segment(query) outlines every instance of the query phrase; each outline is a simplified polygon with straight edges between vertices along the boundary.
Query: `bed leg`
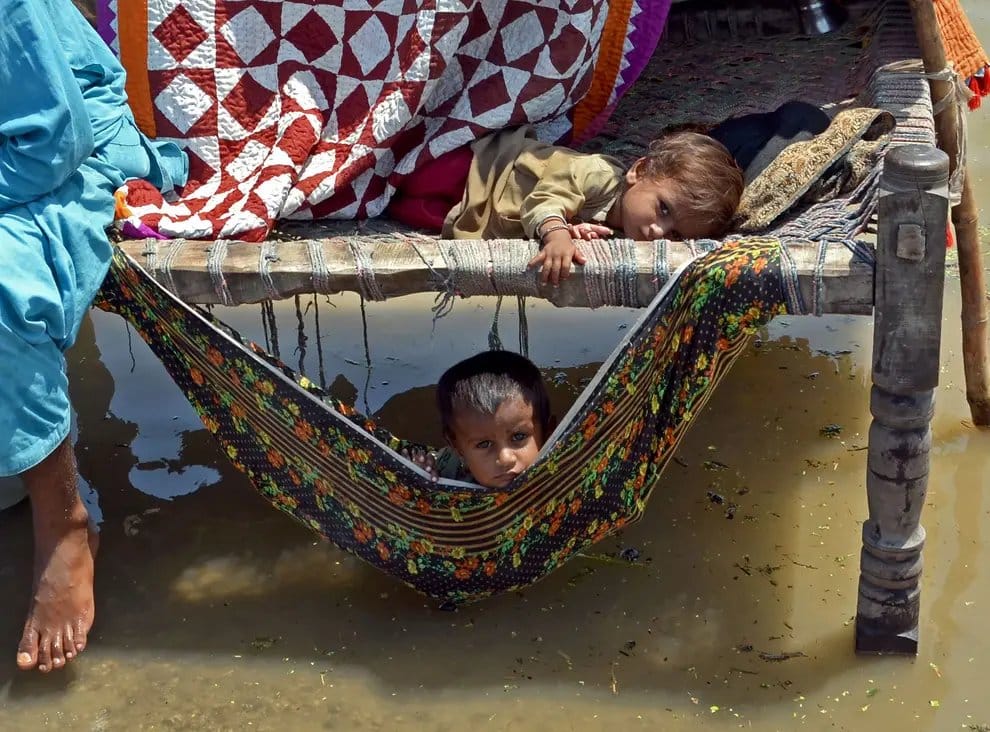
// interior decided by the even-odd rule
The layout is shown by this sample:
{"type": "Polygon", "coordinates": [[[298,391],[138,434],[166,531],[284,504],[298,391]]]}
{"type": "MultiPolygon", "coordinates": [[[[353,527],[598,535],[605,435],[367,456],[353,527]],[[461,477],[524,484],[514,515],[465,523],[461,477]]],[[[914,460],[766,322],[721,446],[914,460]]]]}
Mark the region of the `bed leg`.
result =
{"type": "Polygon", "coordinates": [[[919,519],[927,491],[934,393],[938,380],[948,205],[948,157],[934,146],[906,145],[891,149],[886,156],[881,188],[874,302],[873,378],[867,476],[869,518],[864,522],[856,629],[856,648],[859,652],[917,654],[922,550],[926,534],[919,519]]]}

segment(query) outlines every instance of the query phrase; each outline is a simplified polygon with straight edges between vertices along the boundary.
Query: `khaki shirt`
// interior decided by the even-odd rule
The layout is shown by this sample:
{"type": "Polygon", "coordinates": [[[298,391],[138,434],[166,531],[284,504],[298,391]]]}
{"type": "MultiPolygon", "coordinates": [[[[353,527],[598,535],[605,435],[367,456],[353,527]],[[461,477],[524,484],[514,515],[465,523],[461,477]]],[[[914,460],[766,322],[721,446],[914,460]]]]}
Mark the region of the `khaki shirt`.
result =
{"type": "Polygon", "coordinates": [[[617,159],[604,155],[581,153],[568,148],[550,145],[537,140],[532,126],[524,127],[492,133],[472,144],[474,156],[462,201],[446,217],[442,236],[449,239],[490,239],[537,238],[536,229],[548,216],[561,216],[566,222],[580,221],[604,223],[607,214],[623,191],[626,170],[617,159]]]}

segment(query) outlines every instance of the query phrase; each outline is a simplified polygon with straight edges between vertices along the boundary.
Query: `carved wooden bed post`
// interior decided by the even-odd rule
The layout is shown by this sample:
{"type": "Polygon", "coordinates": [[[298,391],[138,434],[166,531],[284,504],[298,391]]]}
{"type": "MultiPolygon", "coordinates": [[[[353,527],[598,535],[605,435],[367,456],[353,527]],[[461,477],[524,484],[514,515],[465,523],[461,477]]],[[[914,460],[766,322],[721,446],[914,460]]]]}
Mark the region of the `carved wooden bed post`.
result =
{"type": "Polygon", "coordinates": [[[917,653],[922,554],[925,532],[919,521],[927,490],[934,394],[938,381],[946,241],[949,160],[945,153],[932,146],[907,145],[893,148],[886,156],[881,188],[875,286],[875,322],[871,408],[873,420],[870,430],[867,475],[869,517],[863,527],[863,544],[856,625],[856,647],[859,652],[917,653]]]}

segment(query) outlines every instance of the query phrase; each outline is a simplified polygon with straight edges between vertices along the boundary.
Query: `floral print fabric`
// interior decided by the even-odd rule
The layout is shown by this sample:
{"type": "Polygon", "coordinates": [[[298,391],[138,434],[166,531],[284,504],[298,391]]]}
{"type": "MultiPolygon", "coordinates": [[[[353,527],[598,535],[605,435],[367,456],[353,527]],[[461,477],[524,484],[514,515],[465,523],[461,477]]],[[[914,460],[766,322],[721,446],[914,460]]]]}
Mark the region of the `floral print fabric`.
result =
{"type": "Polygon", "coordinates": [[[130,320],[159,357],[231,461],[271,503],[338,545],[431,597],[457,604],[516,589],[541,579],[575,554],[637,520],[678,442],[755,329],[785,310],[778,241],[752,239],[729,243],[693,262],[656,301],[585,392],[573,417],[532,467],[505,490],[485,491],[434,481],[398,454],[406,444],[345,404],[331,401],[317,387],[198,309],[181,303],[124,254],[118,251],[102,294],[101,306],[130,320]]]}

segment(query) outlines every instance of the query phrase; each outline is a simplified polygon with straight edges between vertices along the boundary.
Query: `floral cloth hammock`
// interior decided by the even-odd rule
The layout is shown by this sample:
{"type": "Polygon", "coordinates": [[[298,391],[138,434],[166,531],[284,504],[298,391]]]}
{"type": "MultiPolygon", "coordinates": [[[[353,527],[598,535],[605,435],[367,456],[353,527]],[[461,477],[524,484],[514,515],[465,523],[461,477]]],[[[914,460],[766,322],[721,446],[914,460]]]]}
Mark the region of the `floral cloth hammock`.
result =
{"type": "Polygon", "coordinates": [[[123,253],[117,254],[102,293],[101,307],[121,314],[139,330],[233,463],[269,501],[332,542],[437,600],[459,603],[513,590],[541,579],[578,552],[640,518],[657,479],[686,430],[756,328],[785,309],[779,242],[749,238],[745,243],[729,242],[688,265],[671,278],[604,364],[545,445],[534,465],[505,490],[493,491],[454,481],[436,482],[398,452],[407,444],[346,405],[328,400],[327,395],[253,344],[247,343],[201,309],[183,304],[123,253]]]}

